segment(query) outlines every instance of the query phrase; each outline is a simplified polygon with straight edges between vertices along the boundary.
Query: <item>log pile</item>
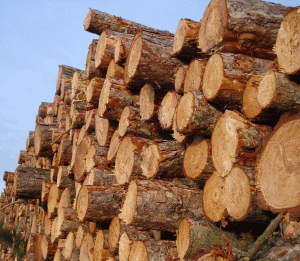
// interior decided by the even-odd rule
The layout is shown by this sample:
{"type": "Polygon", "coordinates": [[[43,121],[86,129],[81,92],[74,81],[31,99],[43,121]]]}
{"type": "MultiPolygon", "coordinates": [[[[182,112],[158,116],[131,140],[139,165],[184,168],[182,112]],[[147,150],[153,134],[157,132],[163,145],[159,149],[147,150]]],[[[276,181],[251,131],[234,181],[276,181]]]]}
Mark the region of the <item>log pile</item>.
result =
{"type": "MultiPolygon", "coordinates": [[[[300,169],[300,112],[299,43],[300,11],[296,9],[263,1],[211,0],[201,22],[184,19],[180,21],[175,35],[148,27],[92,9],[88,12],[83,29],[100,36],[89,45],[85,72],[66,65],[60,65],[53,104],[42,102],[38,110],[35,132],[29,132],[25,150],[21,151],[18,159],[19,167],[13,172],[5,172],[3,178],[7,186],[1,196],[1,207],[13,203],[8,211],[3,209],[4,226],[8,228],[17,227],[27,241],[26,260],[192,260],[212,260],[214,248],[232,260],[245,256],[254,238],[235,229],[225,229],[233,223],[247,223],[248,233],[258,224],[266,227],[276,213],[288,213],[290,222],[299,220],[300,200],[300,169]]],[[[2,252],[7,261],[12,258],[11,253],[2,252]]]]}

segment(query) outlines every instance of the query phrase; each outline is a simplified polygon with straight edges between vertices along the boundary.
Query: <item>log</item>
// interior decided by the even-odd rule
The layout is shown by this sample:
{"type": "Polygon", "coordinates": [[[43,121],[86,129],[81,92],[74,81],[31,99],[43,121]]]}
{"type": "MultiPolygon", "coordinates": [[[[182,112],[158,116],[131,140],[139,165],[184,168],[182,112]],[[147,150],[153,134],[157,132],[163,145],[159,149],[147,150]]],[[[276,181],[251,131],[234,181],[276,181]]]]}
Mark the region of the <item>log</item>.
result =
{"type": "Polygon", "coordinates": [[[174,56],[179,59],[186,63],[188,63],[193,59],[197,58],[201,58],[206,55],[198,48],[198,39],[201,22],[197,22],[189,19],[181,19],[177,27],[176,32],[174,36],[173,49],[173,56],[174,56]]]}
{"type": "Polygon", "coordinates": [[[129,34],[134,34],[141,29],[150,33],[157,34],[164,36],[173,37],[173,34],[167,31],[157,30],[131,21],[102,12],[94,9],[90,9],[85,20],[84,28],[86,31],[100,35],[104,29],[108,29],[112,31],[129,34]]]}
{"type": "Polygon", "coordinates": [[[56,158],[57,165],[69,165],[70,161],[71,163],[72,153],[72,148],[73,144],[72,143],[69,139],[65,138],[61,140],[58,150],[57,155],[57,160],[56,158]]]}
{"type": "Polygon", "coordinates": [[[74,180],[69,176],[68,167],[66,166],[60,166],[58,167],[57,182],[57,187],[61,189],[64,189],[68,187],[72,190],[76,189],[75,188],[74,180]]]}
{"type": "Polygon", "coordinates": [[[93,261],[93,253],[95,245],[94,242],[94,238],[92,234],[91,233],[87,233],[84,237],[80,248],[80,256],[79,260],[93,261]]]}
{"type": "Polygon", "coordinates": [[[86,99],[89,104],[90,107],[94,106],[97,107],[99,102],[99,98],[101,93],[102,88],[104,84],[105,79],[98,77],[94,77],[89,83],[87,87],[86,95],[86,99]]]}
{"type": "Polygon", "coordinates": [[[77,69],[66,65],[60,65],[59,68],[57,80],[56,87],[56,92],[57,94],[62,93],[61,88],[63,79],[72,79],[74,74],[77,69]]]}
{"type": "Polygon", "coordinates": [[[174,91],[169,91],[164,97],[159,108],[158,114],[158,118],[160,125],[163,130],[171,130],[172,128],[175,110],[177,105],[182,97],[179,95],[174,91]]]}
{"type": "Polygon", "coordinates": [[[85,72],[77,69],[73,76],[72,81],[72,100],[86,100],[86,90],[89,83],[89,79],[87,77],[85,72]]]}
{"type": "Polygon", "coordinates": [[[33,131],[29,131],[28,136],[26,143],[26,150],[28,151],[32,148],[34,147],[34,133],[33,131]]]}
{"type": "Polygon", "coordinates": [[[97,168],[93,168],[86,177],[83,184],[85,185],[98,186],[108,186],[117,185],[116,179],[114,174],[111,170],[101,167],[97,168]]]}
{"type": "Polygon", "coordinates": [[[98,230],[97,234],[96,232],[95,247],[93,255],[94,260],[115,260],[114,258],[114,254],[108,249],[107,238],[107,231],[102,230],[98,230]]]}
{"type": "Polygon", "coordinates": [[[172,135],[175,140],[180,143],[184,143],[187,142],[188,138],[188,137],[182,134],[177,131],[177,119],[178,105],[177,105],[174,113],[174,117],[172,127],[173,134],[172,135]]]}
{"type": "Polygon", "coordinates": [[[58,213],[63,208],[68,208],[72,207],[73,199],[71,198],[75,196],[75,188],[72,188],[76,186],[73,183],[73,186],[68,187],[64,188],[63,192],[62,193],[57,207],[58,213]]]}
{"type": "Polygon", "coordinates": [[[48,198],[48,194],[49,196],[50,189],[53,184],[55,184],[54,182],[50,182],[50,178],[49,181],[43,180],[42,184],[41,193],[41,203],[42,205],[46,205],[48,198]]]}
{"type": "Polygon", "coordinates": [[[88,226],[84,225],[85,224],[80,224],[80,225],[76,233],[76,238],[75,245],[77,249],[80,249],[83,239],[86,234],[89,230],[88,226]]]}
{"type": "Polygon", "coordinates": [[[276,66],[274,62],[272,61],[255,58],[240,54],[222,53],[212,55],[207,63],[203,78],[203,93],[206,99],[222,110],[227,109],[240,109],[242,102],[242,94],[246,84],[252,75],[259,75],[267,70],[276,66]]]}
{"type": "Polygon", "coordinates": [[[53,156],[52,145],[51,147],[52,139],[52,132],[55,127],[56,129],[56,125],[53,124],[49,125],[45,125],[37,124],[35,128],[34,141],[34,151],[36,156],[47,157],[51,157],[53,156]]]}
{"type": "Polygon", "coordinates": [[[124,189],[117,187],[109,186],[111,187],[101,186],[82,186],[79,193],[77,198],[76,211],[77,216],[81,222],[88,220],[95,221],[101,221],[110,220],[119,213],[119,211],[123,197],[124,189]]]}
{"type": "Polygon", "coordinates": [[[263,209],[269,209],[275,213],[289,211],[291,216],[296,212],[300,204],[297,196],[299,191],[298,175],[299,171],[297,167],[299,161],[297,156],[299,153],[299,134],[298,130],[300,122],[298,118],[300,116],[296,114],[294,117],[282,117],[270,137],[265,146],[264,146],[256,164],[256,182],[262,197],[261,207],[267,206],[263,209]]]}
{"type": "Polygon", "coordinates": [[[118,65],[123,65],[126,61],[127,56],[129,52],[132,41],[134,37],[134,35],[132,34],[122,33],[124,34],[120,34],[120,36],[116,39],[115,50],[114,59],[115,63],[120,64],[118,65]]]}
{"type": "Polygon", "coordinates": [[[43,180],[50,182],[50,170],[39,169],[33,168],[25,168],[20,166],[15,170],[14,182],[13,195],[17,198],[29,198],[38,199],[42,196],[41,195],[42,184],[43,180]]]}
{"type": "Polygon", "coordinates": [[[188,65],[181,65],[177,71],[174,76],[175,76],[175,84],[174,82],[175,88],[175,92],[181,94],[183,94],[184,83],[184,79],[186,74],[187,68],[188,70],[188,65]]]}
{"type": "Polygon", "coordinates": [[[54,257],[57,246],[49,243],[47,238],[45,234],[39,234],[36,241],[35,256],[37,261],[47,260],[52,260],[54,257]]]}
{"type": "Polygon", "coordinates": [[[69,232],[67,237],[65,241],[65,245],[63,251],[63,257],[67,260],[74,261],[79,260],[79,256],[80,252],[78,248],[76,248],[75,243],[75,237],[74,232],[69,232]]]}
{"type": "Polygon", "coordinates": [[[176,121],[177,121],[177,131],[182,134],[190,136],[199,135],[210,136],[219,118],[223,114],[207,102],[202,92],[198,90],[191,90],[183,95],[178,105],[176,121]]]}
{"type": "Polygon", "coordinates": [[[157,119],[157,114],[159,106],[158,103],[160,103],[160,99],[155,91],[154,87],[150,84],[145,84],[141,89],[139,94],[140,100],[140,112],[142,120],[153,120],[157,119]]]}
{"type": "Polygon", "coordinates": [[[237,112],[226,110],[224,114],[219,119],[213,131],[211,139],[212,149],[212,156],[214,165],[219,174],[224,177],[230,172],[234,164],[237,164],[241,166],[248,166],[253,167],[257,156],[257,151],[265,138],[267,137],[271,129],[271,127],[254,124],[245,119],[245,117],[237,112]]]}
{"type": "Polygon", "coordinates": [[[135,95],[128,91],[120,81],[116,82],[116,78],[106,78],[100,95],[98,109],[98,115],[103,118],[106,118],[112,120],[119,120],[121,114],[124,107],[128,105],[134,106],[138,107],[139,95],[135,95]]]}
{"type": "Polygon", "coordinates": [[[88,64],[88,62],[93,61],[95,61],[95,56],[97,47],[98,39],[93,39],[91,44],[89,46],[88,52],[86,60],[86,64],[88,64]]]}
{"type": "Polygon", "coordinates": [[[64,102],[65,105],[70,105],[71,101],[69,96],[69,93],[72,89],[72,81],[73,75],[72,78],[68,79],[67,78],[63,79],[62,78],[61,85],[61,95],[60,93],[61,98],[64,102]]]}
{"type": "Polygon", "coordinates": [[[99,70],[101,69],[96,68],[95,63],[95,61],[89,61],[86,65],[86,67],[85,72],[88,79],[91,79],[95,77],[103,77],[104,75],[103,71],[99,70]]]}
{"type": "Polygon", "coordinates": [[[209,178],[213,171],[214,167],[212,157],[212,152],[211,143],[209,139],[205,139],[200,136],[195,136],[192,142],[187,147],[184,154],[182,165],[183,170],[186,177],[193,180],[199,181],[203,183],[209,178]]]}
{"type": "Polygon", "coordinates": [[[44,119],[47,115],[48,107],[52,107],[53,105],[53,103],[43,102],[42,102],[39,107],[38,112],[38,116],[44,119]]]}
{"type": "Polygon", "coordinates": [[[123,220],[128,225],[143,227],[149,229],[151,229],[174,232],[178,227],[180,222],[183,217],[189,217],[201,219],[204,215],[202,208],[202,190],[197,188],[160,180],[134,180],[130,182],[123,206],[119,215],[119,218],[123,220]]]}
{"type": "Polygon", "coordinates": [[[286,13],[291,8],[282,5],[266,2],[259,0],[246,1],[228,0],[211,0],[206,9],[203,15],[198,39],[199,47],[204,52],[210,54],[216,52],[223,52],[240,53],[255,57],[273,60],[276,56],[273,51],[278,31],[286,13]]]}
{"type": "Polygon", "coordinates": [[[85,126],[86,132],[91,133],[95,132],[96,124],[95,115],[96,117],[97,111],[96,109],[94,109],[86,111],[85,116],[85,126]]]}
{"type": "Polygon", "coordinates": [[[138,90],[147,83],[152,84],[156,89],[159,96],[165,95],[167,91],[170,91],[175,82],[174,74],[182,64],[178,59],[171,57],[172,51],[171,43],[165,40],[164,42],[154,36],[151,38],[144,37],[143,30],[136,33],[131,45],[126,61],[125,65],[124,82],[127,87],[128,84],[132,88],[138,90]]]}
{"type": "Polygon", "coordinates": [[[56,183],[55,183],[53,184],[52,184],[50,189],[49,192],[47,203],[48,215],[49,218],[52,218],[57,215],[58,201],[59,203],[62,193],[62,191],[58,188],[56,183]]]}
{"type": "Polygon", "coordinates": [[[279,67],[283,69],[287,74],[299,74],[300,68],[299,59],[299,37],[298,39],[299,33],[299,9],[297,7],[287,12],[281,24],[277,35],[276,42],[274,50],[278,58],[279,67]]]}
{"type": "Polygon", "coordinates": [[[108,152],[107,155],[107,160],[112,163],[115,158],[120,145],[122,141],[122,137],[121,139],[119,132],[119,128],[117,128],[114,133],[111,139],[108,152]]]}
{"type": "Polygon", "coordinates": [[[65,125],[66,115],[70,113],[70,111],[71,107],[68,105],[64,104],[60,104],[58,108],[57,116],[57,120],[59,124],[65,125]]]}
{"type": "Polygon", "coordinates": [[[117,123],[114,121],[99,117],[99,116],[97,113],[95,116],[95,124],[96,126],[95,131],[97,139],[97,141],[100,146],[104,146],[108,147],[112,138],[113,134],[117,128],[117,123]]]}
{"type": "Polygon", "coordinates": [[[116,60],[111,60],[107,69],[106,77],[108,78],[109,77],[114,77],[119,79],[123,79],[124,77],[124,67],[120,65],[119,65],[114,61],[116,60]]]}

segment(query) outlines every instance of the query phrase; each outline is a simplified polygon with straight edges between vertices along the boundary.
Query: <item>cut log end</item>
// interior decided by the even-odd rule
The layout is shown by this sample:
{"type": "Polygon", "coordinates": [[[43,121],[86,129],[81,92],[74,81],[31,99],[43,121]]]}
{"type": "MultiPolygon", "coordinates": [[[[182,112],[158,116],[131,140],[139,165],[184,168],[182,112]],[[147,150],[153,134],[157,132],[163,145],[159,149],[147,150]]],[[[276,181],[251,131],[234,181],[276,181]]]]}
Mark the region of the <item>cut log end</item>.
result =
{"type": "Polygon", "coordinates": [[[181,65],[177,71],[175,75],[175,84],[174,82],[175,88],[175,92],[178,93],[183,93],[184,80],[187,69],[187,65],[181,65]]]}
{"type": "Polygon", "coordinates": [[[262,108],[263,109],[268,107],[274,98],[274,97],[276,94],[276,87],[277,89],[276,81],[276,77],[275,73],[271,70],[268,70],[264,75],[258,87],[257,95],[257,99],[259,103],[262,108]]]}
{"type": "Polygon", "coordinates": [[[142,155],[143,161],[141,166],[143,173],[143,175],[147,177],[147,178],[151,178],[155,177],[157,173],[159,168],[159,164],[162,159],[162,157],[160,154],[159,149],[157,144],[152,144],[147,147],[143,149],[142,155]]]}
{"type": "Polygon", "coordinates": [[[107,155],[107,160],[110,161],[114,159],[116,155],[118,150],[121,143],[121,137],[120,139],[119,129],[116,129],[111,139],[109,149],[107,155]]]}
{"type": "Polygon", "coordinates": [[[132,240],[130,240],[126,232],[123,232],[123,233],[120,238],[119,243],[119,257],[120,261],[128,261],[132,240]]]}
{"type": "Polygon", "coordinates": [[[129,255],[129,260],[136,261],[149,261],[148,253],[147,249],[145,245],[142,241],[137,241],[135,242],[134,242],[131,248],[129,255]]]}
{"type": "Polygon", "coordinates": [[[140,92],[140,112],[142,120],[148,120],[152,118],[154,114],[155,104],[154,105],[155,99],[155,92],[153,88],[150,84],[145,84],[142,88],[140,92]]]}
{"type": "Polygon", "coordinates": [[[195,59],[190,62],[190,63],[187,71],[185,76],[184,83],[184,92],[187,92],[191,90],[202,90],[203,81],[203,77],[205,69],[206,63],[207,65],[207,60],[205,59],[195,59]]]}
{"type": "Polygon", "coordinates": [[[217,222],[221,221],[224,217],[226,213],[226,208],[224,198],[224,178],[223,178],[215,171],[206,182],[203,191],[203,208],[205,215],[209,220],[213,222],[217,222]]]}
{"type": "Polygon", "coordinates": [[[183,96],[178,105],[177,112],[177,116],[175,120],[177,121],[177,127],[179,131],[185,129],[188,125],[194,113],[195,101],[194,95],[192,92],[188,92],[183,96]]]}
{"type": "Polygon", "coordinates": [[[173,54],[171,55],[175,55],[178,54],[181,50],[183,46],[186,35],[186,33],[187,27],[185,22],[183,18],[178,25],[177,28],[176,32],[174,36],[173,49],[173,54]]]}
{"type": "Polygon", "coordinates": [[[181,260],[183,260],[190,246],[191,235],[190,234],[190,225],[187,219],[183,219],[180,224],[179,226],[178,233],[176,241],[176,244],[178,256],[181,260]]]}
{"type": "Polygon", "coordinates": [[[126,196],[123,206],[119,215],[119,218],[123,220],[126,223],[124,224],[130,225],[134,218],[135,212],[137,205],[137,185],[135,181],[134,180],[130,182],[126,196]]]}
{"type": "Polygon", "coordinates": [[[102,118],[107,108],[107,104],[109,100],[111,84],[112,83],[108,80],[110,79],[106,79],[103,85],[100,96],[99,100],[98,111],[98,115],[102,118]]]}
{"type": "Polygon", "coordinates": [[[96,128],[97,132],[96,133],[98,144],[101,146],[105,146],[107,142],[108,138],[109,128],[109,120],[107,119],[102,118],[97,115],[96,116],[96,128]]]}
{"type": "Polygon", "coordinates": [[[114,249],[116,248],[120,238],[121,228],[119,219],[117,216],[113,218],[110,224],[108,234],[108,244],[110,249],[114,249]]]}
{"type": "Polygon", "coordinates": [[[64,246],[63,255],[66,260],[70,260],[72,254],[74,243],[75,237],[74,239],[74,234],[73,232],[69,232],[67,238],[66,238],[64,246]]]}
{"type": "Polygon", "coordinates": [[[81,188],[77,198],[76,211],[77,216],[80,221],[84,221],[88,207],[88,191],[86,187],[87,186],[82,186],[82,188],[81,188]]]}
{"type": "Polygon", "coordinates": [[[92,20],[92,10],[90,9],[86,17],[84,25],[84,30],[88,31],[92,20]]]}
{"type": "Polygon", "coordinates": [[[174,113],[174,118],[173,122],[172,127],[173,134],[172,135],[174,139],[180,143],[184,143],[187,140],[185,135],[182,134],[177,131],[177,116],[178,106],[177,106],[174,113]]]}
{"type": "Polygon", "coordinates": [[[130,107],[128,106],[126,106],[123,110],[121,114],[121,115],[119,123],[119,134],[122,138],[124,136],[129,125],[128,116],[129,118],[130,112],[130,107]]]}
{"type": "Polygon", "coordinates": [[[178,101],[176,93],[172,91],[173,92],[168,92],[164,97],[161,103],[161,105],[159,109],[158,116],[159,121],[162,128],[163,129],[168,130],[172,128],[172,125],[174,117],[175,110],[177,105],[178,101]]]}

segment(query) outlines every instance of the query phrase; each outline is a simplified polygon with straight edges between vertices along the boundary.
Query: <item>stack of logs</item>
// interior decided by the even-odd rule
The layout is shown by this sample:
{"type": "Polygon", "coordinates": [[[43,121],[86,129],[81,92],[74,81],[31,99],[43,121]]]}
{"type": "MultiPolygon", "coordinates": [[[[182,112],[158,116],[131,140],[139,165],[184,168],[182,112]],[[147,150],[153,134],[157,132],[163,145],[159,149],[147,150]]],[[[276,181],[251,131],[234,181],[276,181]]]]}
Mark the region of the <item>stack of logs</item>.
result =
{"type": "MultiPolygon", "coordinates": [[[[15,172],[3,174],[6,186],[1,205],[17,202],[5,211],[5,227],[17,226],[27,241],[26,260],[189,260],[197,253],[200,261],[199,250],[214,246],[229,244],[235,254],[241,257],[253,242],[253,238],[222,229],[229,222],[246,221],[250,229],[258,223],[267,225],[277,212],[289,213],[291,219],[298,219],[300,200],[300,131],[300,79],[297,75],[300,71],[299,47],[300,9],[257,0],[211,0],[200,23],[185,18],[180,21],[175,34],[151,28],[95,10],[89,9],[83,29],[101,36],[89,45],[85,72],[66,65],[60,65],[53,104],[42,102],[38,109],[35,132],[29,132],[25,151],[21,151],[15,172]]],[[[210,252],[206,250],[201,260],[208,260],[210,252]]]]}

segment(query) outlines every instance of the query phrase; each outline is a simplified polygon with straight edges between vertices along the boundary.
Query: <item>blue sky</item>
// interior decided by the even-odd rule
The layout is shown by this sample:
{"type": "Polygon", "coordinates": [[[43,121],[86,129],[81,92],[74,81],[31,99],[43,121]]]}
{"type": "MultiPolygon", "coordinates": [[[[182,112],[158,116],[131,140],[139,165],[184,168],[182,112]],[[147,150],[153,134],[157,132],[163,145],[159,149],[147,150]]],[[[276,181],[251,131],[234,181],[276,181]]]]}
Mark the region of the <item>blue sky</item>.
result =
{"type": "MultiPolygon", "coordinates": [[[[29,131],[33,131],[35,127],[35,119],[40,102],[53,102],[55,92],[58,69],[58,65],[64,64],[84,70],[88,47],[94,38],[98,40],[99,36],[84,31],[83,24],[90,7],[95,9],[158,29],[167,30],[174,33],[181,18],[189,18],[196,21],[200,21],[209,0],[196,1],[184,0],[163,1],[155,0],[148,1],[136,0],[111,0],[93,1],[73,0],[29,1],[0,0],[0,113],[0,191],[5,187],[2,177],[4,171],[14,171],[18,165],[18,158],[20,150],[24,150],[29,131]]],[[[300,5],[297,0],[273,0],[273,2],[291,6],[300,5]]]]}

